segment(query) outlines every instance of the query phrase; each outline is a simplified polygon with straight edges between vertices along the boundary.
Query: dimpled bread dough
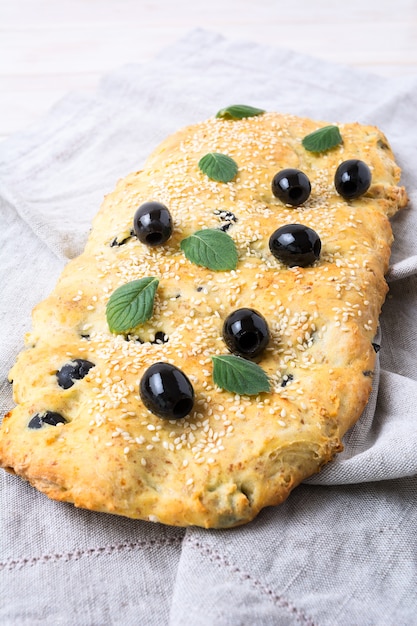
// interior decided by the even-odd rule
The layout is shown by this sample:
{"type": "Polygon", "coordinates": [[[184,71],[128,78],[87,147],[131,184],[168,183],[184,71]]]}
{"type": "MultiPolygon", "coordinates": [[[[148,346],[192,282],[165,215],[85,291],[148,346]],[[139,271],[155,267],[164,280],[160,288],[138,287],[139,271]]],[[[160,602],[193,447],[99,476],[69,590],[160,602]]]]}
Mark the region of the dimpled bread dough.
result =
{"type": "Polygon", "coordinates": [[[299,482],[316,472],[342,449],[341,437],[360,417],[371,391],[375,352],[372,344],[387,288],[384,276],[388,266],[392,233],[388,218],[407,203],[405,189],[398,186],[400,171],[385,137],[376,127],[339,123],[343,143],[319,155],[303,149],[302,137],[328,123],[274,113],[238,120],[211,119],[176,132],[152,153],[143,170],[127,176],[103,202],[82,255],[68,263],[51,295],[33,310],[33,329],[26,337],[26,347],[11,370],[16,408],[5,416],[0,436],[0,465],[20,476],[51,498],[74,503],[79,507],[178,526],[229,527],[251,521],[263,507],[281,503],[299,482]],[[253,307],[266,318],[272,338],[257,363],[270,377],[272,391],[255,396],[236,395],[214,385],[212,355],[229,353],[221,336],[224,317],[240,307],[253,307]],[[138,393],[142,372],[159,360],[177,365],[189,378],[196,394],[193,412],[181,420],[163,420],[145,408],[138,393]],[[128,334],[111,334],[106,319],[106,306],[111,293],[124,283],[147,276],[159,278],[152,317],[128,334]],[[235,271],[213,271],[189,262],[180,248],[181,240],[202,228],[222,228],[234,239],[240,257],[235,271]],[[311,268],[287,267],[270,254],[268,243],[273,230],[288,223],[300,223],[315,229],[322,241],[321,257],[311,268]],[[132,235],[133,215],[143,201],[164,202],[172,215],[174,230],[169,242],[151,249],[132,235]],[[372,171],[372,184],[364,196],[348,202],[335,192],[334,177],[338,164],[353,157],[365,161],[372,171]],[[301,169],[311,181],[311,195],[302,206],[294,208],[284,204],[271,193],[271,182],[276,172],[288,167],[301,169]],[[239,167],[236,178],[227,184],[211,180],[197,167],[200,158],[211,151],[231,156],[239,167]],[[66,391],[57,384],[56,372],[66,363],[77,358],[87,359],[96,366],[66,391]],[[69,423],[29,430],[30,418],[47,410],[59,412],[69,423]],[[157,332],[165,334],[165,343],[154,341],[157,332]]]}

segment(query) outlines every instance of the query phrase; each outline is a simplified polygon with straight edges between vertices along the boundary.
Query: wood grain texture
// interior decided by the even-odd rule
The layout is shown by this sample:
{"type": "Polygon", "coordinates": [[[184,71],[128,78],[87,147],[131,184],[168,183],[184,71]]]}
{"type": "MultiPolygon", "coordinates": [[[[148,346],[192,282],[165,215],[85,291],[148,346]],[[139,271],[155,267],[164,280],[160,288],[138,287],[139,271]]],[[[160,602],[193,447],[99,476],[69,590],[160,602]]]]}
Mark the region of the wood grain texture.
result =
{"type": "Polygon", "coordinates": [[[139,0],[12,0],[0,2],[0,139],[25,127],[45,113],[56,101],[70,91],[92,92],[102,74],[126,63],[147,61],[162,49],[195,28],[200,27],[216,31],[232,39],[243,39],[287,48],[324,59],[362,68],[386,76],[412,75],[417,73],[417,3],[413,0],[399,0],[394,3],[389,0],[351,0],[349,4],[326,1],[297,0],[290,3],[279,0],[212,0],[208,2],[204,0],[176,0],[175,4],[164,0],[153,2],[139,0]]]}

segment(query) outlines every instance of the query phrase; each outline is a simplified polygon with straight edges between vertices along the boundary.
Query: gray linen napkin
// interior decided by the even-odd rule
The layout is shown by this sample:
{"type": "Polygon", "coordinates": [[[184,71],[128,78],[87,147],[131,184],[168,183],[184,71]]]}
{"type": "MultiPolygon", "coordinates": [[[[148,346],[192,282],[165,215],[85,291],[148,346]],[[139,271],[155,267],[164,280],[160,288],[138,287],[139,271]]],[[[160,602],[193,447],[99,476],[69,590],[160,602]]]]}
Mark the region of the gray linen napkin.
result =
{"type": "Polygon", "coordinates": [[[2,414],[13,406],[7,373],[22,345],[23,333],[30,328],[30,309],[51,290],[66,261],[82,251],[91,221],[105,194],[113,188],[118,178],[141,167],[147,155],[165,136],[184,125],[204,119],[226,105],[239,102],[333,122],[356,121],[378,125],[387,134],[403,172],[403,181],[411,198],[410,206],[392,219],[396,239],[389,273],[390,293],[382,313],[378,370],[371,399],[359,423],[345,436],[345,450],[334,463],[293,492],[288,501],[278,508],[265,510],[250,526],[227,531],[185,530],[78,510],[70,505],[52,502],[15,477],[0,473],[0,571],[0,624],[97,624],[203,625],[335,624],[404,625],[415,623],[417,610],[415,476],[417,469],[417,329],[416,308],[417,286],[416,226],[417,188],[415,130],[417,123],[417,79],[389,80],[279,49],[246,42],[231,42],[212,32],[194,31],[146,65],[129,65],[104,78],[94,98],[72,94],[61,100],[39,124],[0,143],[0,224],[3,241],[0,251],[1,298],[0,407],[2,414]]]}

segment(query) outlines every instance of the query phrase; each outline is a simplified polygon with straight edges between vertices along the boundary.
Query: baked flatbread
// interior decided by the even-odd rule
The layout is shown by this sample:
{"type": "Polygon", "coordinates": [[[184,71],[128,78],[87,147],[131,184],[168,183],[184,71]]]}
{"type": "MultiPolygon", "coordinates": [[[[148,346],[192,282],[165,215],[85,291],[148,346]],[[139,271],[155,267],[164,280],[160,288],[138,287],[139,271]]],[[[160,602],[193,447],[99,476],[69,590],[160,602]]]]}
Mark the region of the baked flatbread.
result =
{"type": "Polygon", "coordinates": [[[5,416],[0,433],[0,465],[20,476],[51,498],[74,503],[78,507],[179,526],[230,527],[251,521],[264,506],[280,504],[302,480],[317,472],[342,449],[341,437],[359,419],[370,394],[377,347],[373,343],[387,287],[384,276],[388,266],[392,233],[388,218],[408,202],[404,188],[398,186],[400,171],[385,137],[376,127],[353,124],[335,125],[237,106],[172,135],[153,152],[143,170],[127,176],[103,202],[82,255],[68,263],[51,295],[33,310],[33,330],[26,336],[26,346],[11,371],[16,407],[5,416]],[[338,171],[340,164],[356,160],[356,173],[338,171]],[[292,226],[285,232],[287,225],[297,225],[302,232],[291,250],[292,226]],[[138,217],[138,208],[149,202],[157,204],[150,218],[145,208],[138,217]],[[157,213],[165,234],[150,224],[157,213]]]}

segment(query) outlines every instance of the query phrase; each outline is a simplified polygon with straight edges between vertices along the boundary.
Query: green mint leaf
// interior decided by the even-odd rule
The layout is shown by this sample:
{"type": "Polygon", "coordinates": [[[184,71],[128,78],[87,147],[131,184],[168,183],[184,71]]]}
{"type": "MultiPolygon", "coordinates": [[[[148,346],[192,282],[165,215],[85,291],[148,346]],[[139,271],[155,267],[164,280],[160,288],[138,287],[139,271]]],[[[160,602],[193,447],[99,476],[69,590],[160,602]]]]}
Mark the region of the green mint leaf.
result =
{"type": "Polygon", "coordinates": [[[148,320],[152,315],[155,295],[159,282],[158,278],[152,277],[146,277],[125,284],[116,289],[111,295],[106,307],[106,317],[111,332],[121,333],[132,329],[148,320]]]}
{"type": "Polygon", "coordinates": [[[227,183],[234,179],[238,171],[238,167],[235,161],[230,157],[224,154],[212,152],[207,154],[200,159],[198,166],[202,172],[208,176],[212,180],[227,183]]]}
{"type": "Polygon", "coordinates": [[[317,153],[326,151],[343,142],[338,126],[332,125],[328,125],[310,133],[303,138],[302,143],[303,147],[308,151],[317,153]]]}
{"type": "Polygon", "coordinates": [[[238,260],[238,253],[233,239],[223,231],[215,229],[203,229],[196,232],[181,241],[180,246],[187,259],[193,263],[207,268],[213,270],[221,271],[232,270],[236,268],[238,260]]]}
{"type": "Polygon", "coordinates": [[[247,105],[232,105],[222,109],[217,112],[216,117],[219,118],[229,120],[239,120],[245,118],[257,116],[266,112],[261,109],[247,105]]]}
{"type": "Polygon", "coordinates": [[[270,383],[267,375],[261,367],[255,363],[238,356],[232,355],[220,355],[212,357],[213,365],[213,380],[216,385],[228,391],[242,395],[256,395],[262,392],[266,392],[270,391],[270,383]]]}

